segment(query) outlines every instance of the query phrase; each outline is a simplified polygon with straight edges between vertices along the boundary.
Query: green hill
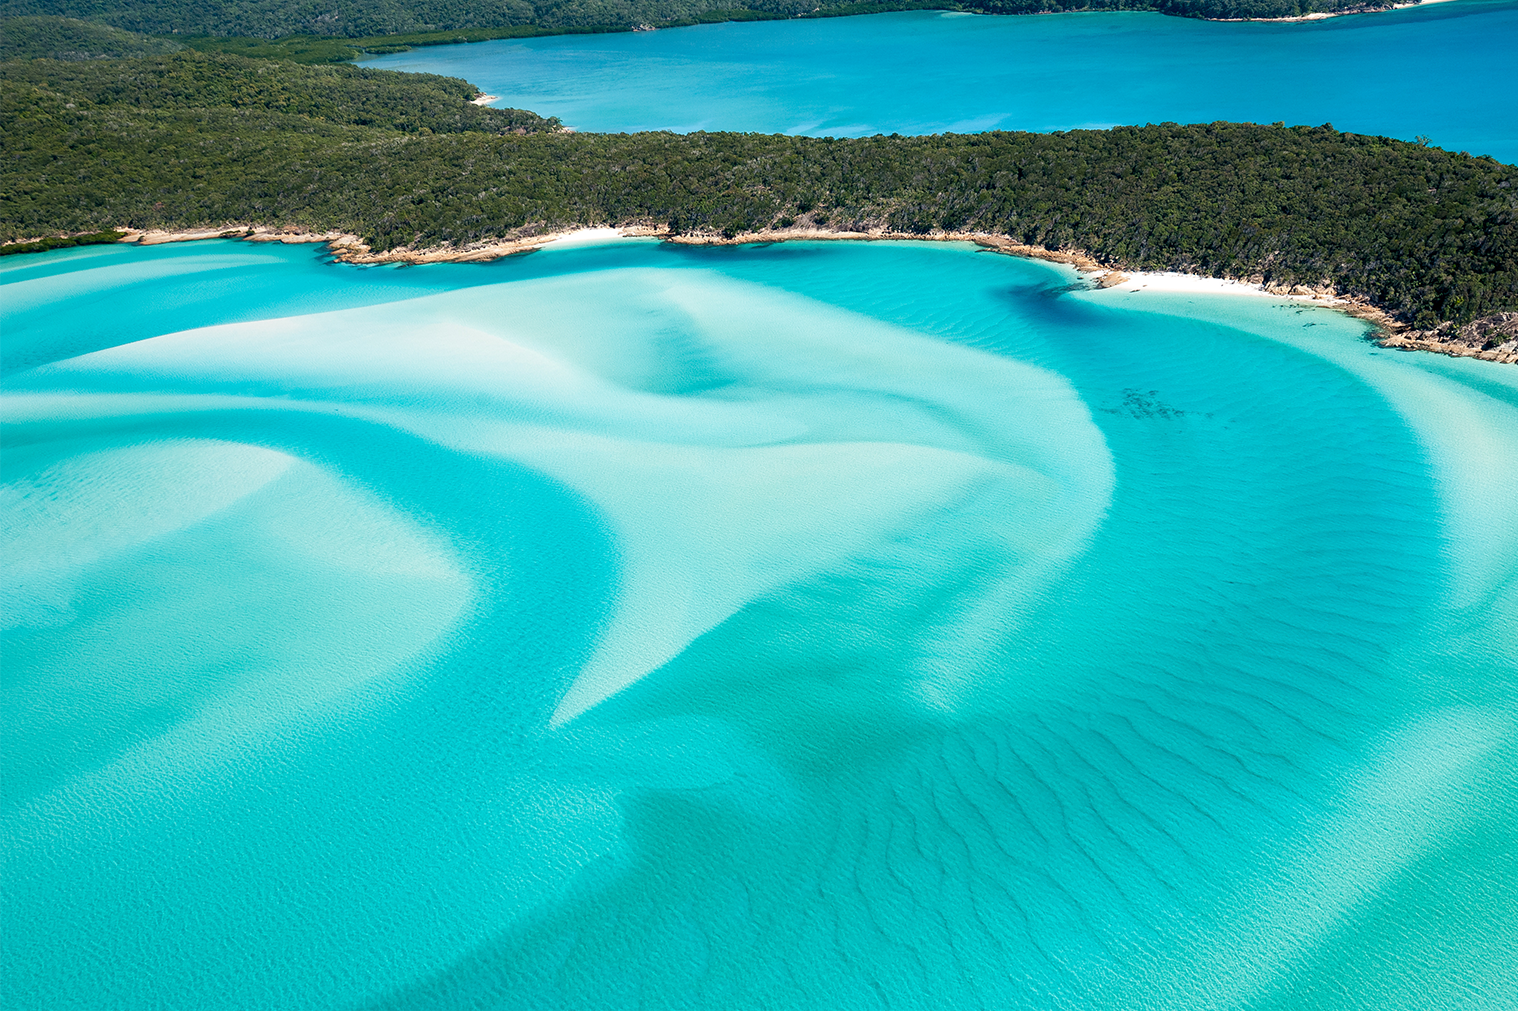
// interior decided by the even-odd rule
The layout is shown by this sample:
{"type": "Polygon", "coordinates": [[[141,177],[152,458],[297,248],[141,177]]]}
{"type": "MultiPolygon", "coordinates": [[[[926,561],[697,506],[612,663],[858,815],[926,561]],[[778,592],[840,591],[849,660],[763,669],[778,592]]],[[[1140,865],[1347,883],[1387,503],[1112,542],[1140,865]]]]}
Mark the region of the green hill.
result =
{"type": "Polygon", "coordinates": [[[180,51],[185,47],[173,40],[152,37],[96,23],[56,17],[17,17],[0,20],[0,60],[41,57],[59,60],[85,60],[144,57],[180,51]]]}
{"type": "Polygon", "coordinates": [[[455,245],[582,225],[654,224],[686,232],[734,234],[801,223],[851,230],[879,227],[917,235],[943,229],[990,232],[1055,249],[1082,250],[1112,265],[1332,287],[1367,299],[1419,327],[1518,309],[1518,167],[1404,142],[1316,128],[1219,123],[1084,131],[836,139],[746,134],[570,134],[532,113],[472,106],[473,86],[456,79],[368,70],[346,65],[304,66],[194,51],[140,59],[71,62],[37,59],[0,64],[0,241],[63,233],[93,233],[119,226],[172,228],[246,223],[357,233],[377,249],[455,245]]]}
{"type": "Polygon", "coordinates": [[[1189,17],[1222,18],[1278,18],[1321,12],[1386,8],[1393,0],[938,0],[647,0],[0,0],[0,16],[53,16],[86,20],[141,33],[272,39],[293,35],[375,40],[376,36],[428,34],[446,32],[529,29],[550,33],[573,29],[625,30],[640,26],[665,27],[702,21],[827,16],[921,9],[961,10],[995,15],[1084,10],[1142,10],[1189,17]]]}

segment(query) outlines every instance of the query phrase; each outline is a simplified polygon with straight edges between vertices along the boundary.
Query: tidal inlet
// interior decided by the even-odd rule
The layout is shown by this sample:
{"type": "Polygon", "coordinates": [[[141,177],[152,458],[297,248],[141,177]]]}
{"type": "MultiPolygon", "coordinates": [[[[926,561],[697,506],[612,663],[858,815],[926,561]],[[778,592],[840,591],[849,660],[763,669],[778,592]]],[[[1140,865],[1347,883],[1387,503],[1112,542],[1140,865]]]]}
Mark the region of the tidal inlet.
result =
{"type": "Polygon", "coordinates": [[[834,18],[760,6],[484,7],[339,4],[325,21],[291,6],[101,5],[89,18],[44,0],[0,19],[7,156],[0,184],[0,1000],[5,1008],[1500,1008],[1518,1005],[1518,176],[1514,109],[1469,94],[1513,47],[1518,1],[1468,0],[1369,12],[1337,0],[1166,8],[1009,17],[979,6],[834,18]],[[1394,102],[1361,71],[1415,51],[1448,67],[1394,102]],[[1064,58],[1134,86],[1031,86],[1064,58]]]}
{"type": "Polygon", "coordinates": [[[5,265],[5,409],[7,920],[8,1000],[22,1006],[880,1005],[1230,1005],[1415,1003],[1457,984],[1471,997],[1508,995],[1512,817],[1518,529],[1495,522],[1518,498],[1518,384],[1503,365],[1376,350],[1355,319],[1280,299],[1088,289],[1071,269],[942,243],[808,244],[685,250],[636,239],[469,266],[359,269],[328,263],[310,248],[217,243],[79,250],[5,265]],[[122,303],[146,312],[123,334],[122,303]]]}

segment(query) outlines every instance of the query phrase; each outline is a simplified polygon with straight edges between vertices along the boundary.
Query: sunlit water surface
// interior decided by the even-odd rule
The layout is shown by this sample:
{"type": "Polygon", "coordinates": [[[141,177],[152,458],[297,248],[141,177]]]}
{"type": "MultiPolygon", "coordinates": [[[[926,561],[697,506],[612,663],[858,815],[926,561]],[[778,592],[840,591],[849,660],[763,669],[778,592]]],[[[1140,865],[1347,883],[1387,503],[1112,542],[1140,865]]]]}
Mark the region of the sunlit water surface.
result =
{"type": "Polygon", "coordinates": [[[942,244],[814,244],[689,250],[643,241],[545,251],[487,264],[355,270],[311,249],[215,241],[153,248],[95,248],[6,260],[0,271],[4,334],[4,1002],[17,1007],[517,1007],[1508,1006],[1518,1003],[1518,526],[1518,369],[1375,349],[1351,318],[1274,299],[1090,290],[1068,269],[942,244]]]}
{"type": "Polygon", "coordinates": [[[1226,23],[1133,12],[988,17],[936,12],[702,26],[653,32],[568,36],[424,48],[374,59],[365,65],[461,76],[501,99],[491,104],[528,108],[583,130],[729,130],[845,136],[885,133],[918,134],[1006,129],[1043,131],[1131,124],[1220,120],[1319,125],[1329,121],[1341,130],[1414,140],[1422,136],[1445,148],[1518,163],[1518,103],[1513,102],[1512,68],[1518,65],[1518,0],[1456,0],[1397,10],[1300,23],[1226,23]]]}

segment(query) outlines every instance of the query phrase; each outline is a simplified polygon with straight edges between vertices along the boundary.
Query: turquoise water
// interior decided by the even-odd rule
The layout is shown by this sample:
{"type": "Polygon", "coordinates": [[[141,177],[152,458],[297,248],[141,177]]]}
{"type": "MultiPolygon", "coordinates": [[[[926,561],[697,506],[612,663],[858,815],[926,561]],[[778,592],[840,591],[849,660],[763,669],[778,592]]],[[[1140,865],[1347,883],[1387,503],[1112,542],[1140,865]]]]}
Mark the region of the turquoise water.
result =
{"type": "Polygon", "coordinates": [[[926,12],[829,19],[715,25],[642,33],[557,37],[426,48],[374,59],[368,65],[462,76],[509,105],[557,116],[581,131],[728,130],[843,136],[1007,129],[1043,131],[1152,122],[1240,121],[1318,125],[1329,121],[1342,130],[1413,140],[1422,135],[1443,147],[1518,163],[1518,107],[1512,100],[1512,68],[1518,65],[1518,0],[1458,1],[1307,23],[1219,23],[1145,13],[1104,13],[993,17],[926,12]]]}
{"type": "Polygon", "coordinates": [[[315,249],[217,241],[149,248],[96,247],[7,260],[0,269],[4,359],[4,1002],[13,1007],[1490,1006],[1518,1004],[1518,527],[1518,370],[1376,349],[1348,317],[1268,298],[1090,290],[1068,269],[941,244],[812,244],[696,249],[639,241],[550,249],[489,264],[360,269],[331,264],[315,249]]]}

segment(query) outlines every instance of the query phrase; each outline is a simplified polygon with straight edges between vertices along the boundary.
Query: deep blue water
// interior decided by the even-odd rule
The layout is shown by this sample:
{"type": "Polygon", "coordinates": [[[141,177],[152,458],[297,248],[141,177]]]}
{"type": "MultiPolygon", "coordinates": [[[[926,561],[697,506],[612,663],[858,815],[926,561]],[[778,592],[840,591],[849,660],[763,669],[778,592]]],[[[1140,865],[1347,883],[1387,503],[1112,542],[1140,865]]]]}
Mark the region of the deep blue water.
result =
{"type": "Polygon", "coordinates": [[[1377,350],[1341,315],[1268,298],[1089,289],[1068,269],[941,244],[814,244],[696,249],[640,241],[546,250],[489,264],[362,269],[331,264],[314,248],[215,242],[59,251],[0,264],[4,383],[3,980],[8,1007],[1510,1007],[1518,1002],[1518,529],[1518,380],[1512,367],[1377,350]]]}
{"type": "Polygon", "coordinates": [[[1518,66],[1518,0],[1459,0],[1307,23],[1223,23],[1130,12],[997,17],[923,12],[844,18],[713,25],[652,32],[554,37],[427,48],[376,58],[366,65],[461,76],[501,99],[494,104],[531,109],[584,131],[729,130],[843,136],[1007,129],[1043,131],[1152,122],[1241,121],[1335,126],[1342,130],[1414,140],[1421,135],[1446,148],[1518,163],[1518,104],[1512,100],[1513,67],[1518,66]]]}

